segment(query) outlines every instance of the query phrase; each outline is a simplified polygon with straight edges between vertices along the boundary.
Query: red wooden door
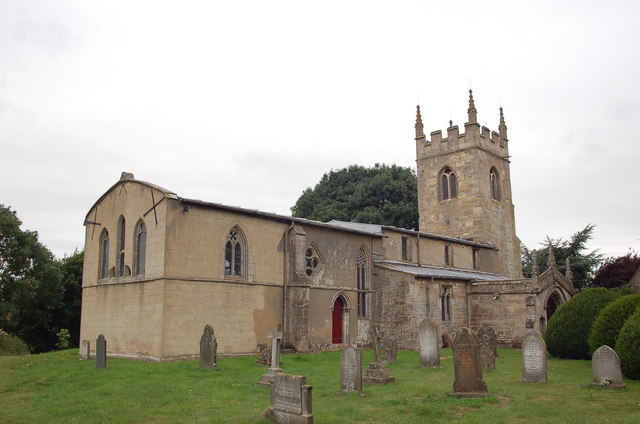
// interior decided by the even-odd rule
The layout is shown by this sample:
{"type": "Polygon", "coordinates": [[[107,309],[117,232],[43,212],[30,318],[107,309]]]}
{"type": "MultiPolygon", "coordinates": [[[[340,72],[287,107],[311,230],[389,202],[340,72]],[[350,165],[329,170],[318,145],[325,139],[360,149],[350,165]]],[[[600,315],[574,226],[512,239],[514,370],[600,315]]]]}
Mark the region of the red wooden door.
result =
{"type": "Polygon", "coordinates": [[[342,297],[338,297],[335,302],[333,306],[332,319],[332,343],[337,344],[343,342],[343,336],[342,332],[343,326],[343,311],[344,305],[342,297]]]}

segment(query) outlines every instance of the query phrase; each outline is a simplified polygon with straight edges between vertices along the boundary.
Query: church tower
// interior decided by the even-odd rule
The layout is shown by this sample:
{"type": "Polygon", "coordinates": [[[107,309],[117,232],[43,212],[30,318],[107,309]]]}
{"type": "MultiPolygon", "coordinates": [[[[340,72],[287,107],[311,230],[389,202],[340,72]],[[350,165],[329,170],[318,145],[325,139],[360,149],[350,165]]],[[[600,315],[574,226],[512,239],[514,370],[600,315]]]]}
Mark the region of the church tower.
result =
{"type": "Polygon", "coordinates": [[[419,226],[421,231],[490,243],[498,248],[498,263],[491,267],[509,278],[521,278],[520,242],[515,233],[514,207],[512,201],[507,130],[502,109],[500,107],[498,133],[478,124],[473,94],[469,89],[468,122],[464,124],[464,133],[460,133],[459,128],[450,121],[445,139],[440,130],[431,132],[430,140],[426,139],[419,105],[417,111],[415,130],[419,212],[420,217],[419,226]]]}

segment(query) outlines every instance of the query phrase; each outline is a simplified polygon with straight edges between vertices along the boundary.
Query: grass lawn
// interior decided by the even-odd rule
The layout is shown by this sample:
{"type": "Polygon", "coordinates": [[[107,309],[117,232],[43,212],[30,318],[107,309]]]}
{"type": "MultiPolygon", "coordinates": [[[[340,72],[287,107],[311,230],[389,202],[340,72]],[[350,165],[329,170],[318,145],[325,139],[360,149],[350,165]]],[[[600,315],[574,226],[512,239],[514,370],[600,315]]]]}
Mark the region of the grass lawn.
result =
{"type": "MultiPolygon", "coordinates": [[[[77,349],[45,354],[17,357],[0,357],[0,423],[268,423],[260,414],[269,406],[270,388],[255,384],[266,369],[256,364],[256,357],[219,358],[217,372],[200,369],[197,361],[155,363],[109,358],[106,369],[95,369],[95,358],[87,362],[78,361],[77,349]]],[[[339,352],[306,355],[286,354],[282,356],[283,371],[304,376],[313,387],[313,412],[317,423],[579,423],[640,423],[640,381],[626,380],[627,389],[605,389],[586,385],[591,379],[590,361],[548,359],[548,384],[521,383],[520,351],[500,349],[496,370],[484,373],[491,397],[460,400],[450,396],[454,377],[451,349],[442,349],[441,368],[421,369],[417,352],[398,352],[398,362],[389,365],[397,381],[387,386],[364,386],[364,397],[340,392],[339,352]]],[[[371,351],[365,351],[363,359],[366,365],[371,359],[371,351]]]]}

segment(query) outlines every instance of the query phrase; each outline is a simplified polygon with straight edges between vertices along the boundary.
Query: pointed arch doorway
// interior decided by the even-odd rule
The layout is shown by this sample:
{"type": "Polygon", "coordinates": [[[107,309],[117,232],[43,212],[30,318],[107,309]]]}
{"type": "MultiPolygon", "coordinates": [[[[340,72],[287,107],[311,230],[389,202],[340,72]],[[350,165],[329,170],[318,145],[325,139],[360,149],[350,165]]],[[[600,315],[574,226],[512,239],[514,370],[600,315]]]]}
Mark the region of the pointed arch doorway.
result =
{"type": "Polygon", "coordinates": [[[343,343],[343,325],[345,304],[344,300],[342,296],[338,296],[335,300],[333,305],[332,312],[332,344],[338,344],[343,343]]]}

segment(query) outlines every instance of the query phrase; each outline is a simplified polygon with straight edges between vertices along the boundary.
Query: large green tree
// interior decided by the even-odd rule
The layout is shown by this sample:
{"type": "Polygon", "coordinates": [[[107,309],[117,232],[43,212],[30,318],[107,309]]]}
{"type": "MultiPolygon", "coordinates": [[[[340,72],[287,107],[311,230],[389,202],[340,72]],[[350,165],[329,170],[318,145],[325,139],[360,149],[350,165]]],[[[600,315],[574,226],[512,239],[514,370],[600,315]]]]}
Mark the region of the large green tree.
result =
{"type": "Polygon", "coordinates": [[[78,253],[58,262],[49,250],[39,242],[36,232],[21,229],[21,222],[11,208],[0,205],[0,328],[25,341],[34,353],[53,349],[57,342],[56,333],[63,328],[72,327],[72,331],[77,326],[78,314],[72,311],[79,308],[79,286],[77,286],[78,264],[78,253]]]}
{"type": "MultiPolygon", "coordinates": [[[[573,284],[577,289],[582,290],[592,286],[592,281],[595,270],[603,260],[603,256],[596,250],[590,252],[586,252],[586,244],[591,238],[595,225],[589,224],[583,229],[573,234],[569,240],[563,240],[562,238],[554,239],[547,236],[546,240],[540,243],[542,249],[536,250],[536,255],[540,273],[544,272],[548,266],[548,246],[550,243],[553,249],[559,271],[565,273],[566,269],[565,262],[569,257],[571,269],[573,276],[573,284]]],[[[533,262],[533,251],[522,245],[522,259],[523,273],[525,277],[531,277],[533,262]]]]}
{"type": "Polygon", "coordinates": [[[315,187],[306,189],[291,209],[293,216],[321,221],[337,220],[388,225],[411,229],[418,229],[417,182],[415,173],[411,168],[392,165],[377,164],[369,168],[357,165],[351,165],[346,168],[327,172],[315,187]]]}

